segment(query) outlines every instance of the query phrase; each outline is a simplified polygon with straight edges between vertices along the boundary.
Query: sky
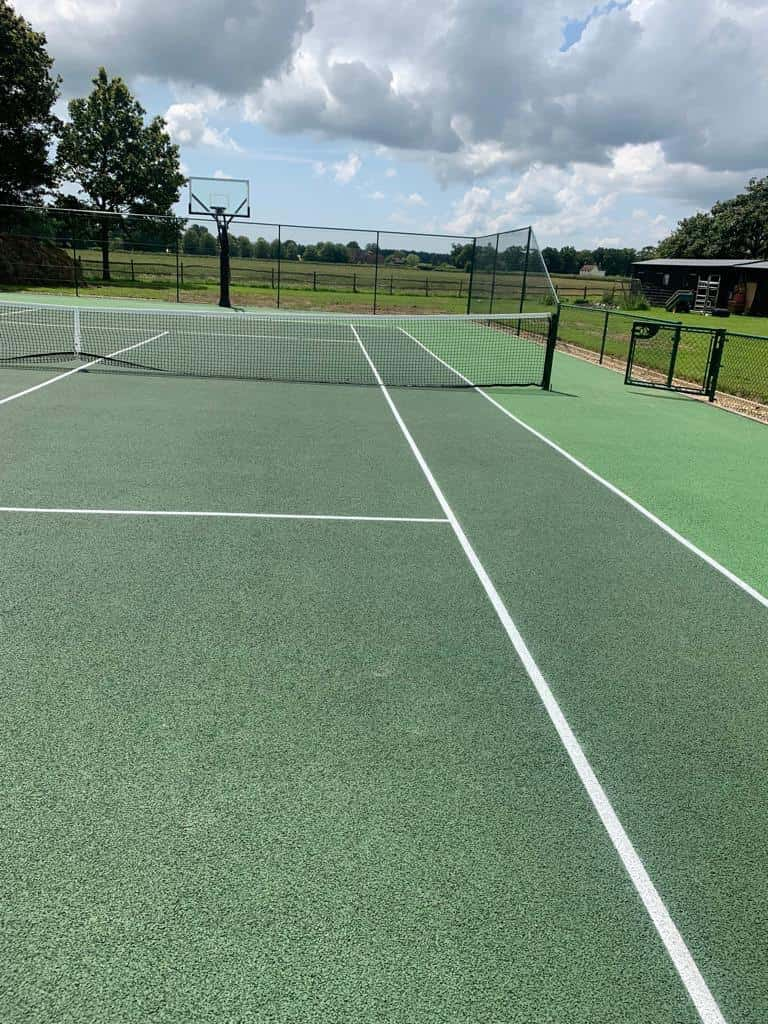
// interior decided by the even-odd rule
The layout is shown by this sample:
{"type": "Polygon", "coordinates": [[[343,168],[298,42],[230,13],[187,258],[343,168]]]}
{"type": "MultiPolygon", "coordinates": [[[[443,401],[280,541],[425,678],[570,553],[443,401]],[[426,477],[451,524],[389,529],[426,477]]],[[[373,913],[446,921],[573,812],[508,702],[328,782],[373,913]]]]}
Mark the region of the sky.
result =
{"type": "Polygon", "coordinates": [[[596,6],[571,0],[451,0],[418,4],[407,0],[104,0],[11,0],[14,8],[45,34],[62,83],[61,114],[66,115],[66,99],[85,94],[99,65],[125,79],[150,115],[161,114],[180,149],[184,173],[250,179],[252,218],[259,221],[473,234],[533,225],[541,245],[643,247],[669,234],[678,220],[742,190],[750,177],[768,174],[768,2],[761,0],[612,0],[596,6]]]}

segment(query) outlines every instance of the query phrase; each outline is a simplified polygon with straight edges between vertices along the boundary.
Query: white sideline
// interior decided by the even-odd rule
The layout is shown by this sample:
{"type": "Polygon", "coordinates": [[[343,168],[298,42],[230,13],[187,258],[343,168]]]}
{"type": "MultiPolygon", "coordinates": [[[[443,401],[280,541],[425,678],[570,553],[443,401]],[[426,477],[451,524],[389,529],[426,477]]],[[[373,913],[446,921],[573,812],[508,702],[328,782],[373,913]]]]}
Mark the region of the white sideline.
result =
{"type": "Polygon", "coordinates": [[[318,514],[211,511],[160,510],[113,509],[91,508],[0,506],[0,513],[66,514],[80,515],[128,516],[206,518],[223,518],[338,521],[435,524],[445,524],[450,521],[445,518],[318,514]]]}
{"type": "Polygon", "coordinates": [[[726,1024],[724,1017],[696,964],[685,942],[611,804],[550,688],[510,615],[505,605],[432,473],[396,406],[356,330],[351,327],[396,421],[433,492],[451,525],[456,536],[536,690],[580,779],[656,929],[696,1009],[703,1024],[726,1024]]]}
{"type": "Polygon", "coordinates": [[[0,405],[24,396],[91,367],[106,359],[114,358],[124,353],[155,341],[168,334],[167,330],[152,337],[97,358],[24,390],[0,399],[0,405]]]}
{"type": "Polygon", "coordinates": [[[397,328],[444,366],[455,374],[495,407],[519,426],[547,445],[575,466],[629,505],[655,525],[763,606],[768,608],[768,597],[753,587],[711,556],[709,555],[640,503],[589,467],[562,447],[515,415],[480,387],[437,355],[411,334],[402,328],[397,328]]]}

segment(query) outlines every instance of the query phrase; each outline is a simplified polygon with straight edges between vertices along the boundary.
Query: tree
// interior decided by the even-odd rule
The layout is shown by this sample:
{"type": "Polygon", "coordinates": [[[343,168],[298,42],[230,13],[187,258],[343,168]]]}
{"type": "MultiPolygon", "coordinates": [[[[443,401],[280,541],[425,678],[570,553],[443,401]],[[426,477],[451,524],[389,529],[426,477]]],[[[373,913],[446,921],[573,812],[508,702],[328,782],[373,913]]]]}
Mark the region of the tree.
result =
{"type": "Polygon", "coordinates": [[[298,260],[298,245],[294,240],[289,239],[282,243],[282,258],[286,260],[298,260]]]}
{"type": "Polygon", "coordinates": [[[217,249],[216,239],[205,226],[198,224],[192,224],[184,233],[182,246],[185,254],[194,255],[216,255],[217,249]]]}
{"type": "MultiPolygon", "coordinates": [[[[77,184],[90,201],[92,208],[103,214],[141,213],[165,214],[177,200],[185,179],[180,169],[178,147],[171,143],[164,120],[157,116],[145,125],[145,110],[134,98],[120,77],[109,79],[103,66],[93,80],[94,89],[88,97],[71,100],[68,106],[70,121],[62,130],[57,157],[59,169],[65,178],[77,184]]],[[[104,216],[100,220],[100,240],[102,252],[102,278],[109,281],[109,230],[119,218],[104,216]]]]}
{"type": "Polygon", "coordinates": [[[697,213],[691,217],[681,220],[674,232],[660,243],[657,248],[659,257],[700,258],[716,257],[720,255],[717,251],[719,244],[716,233],[714,219],[710,213],[697,213]]]}
{"type": "Polygon", "coordinates": [[[420,261],[419,257],[416,253],[410,252],[405,258],[405,263],[409,268],[414,269],[418,267],[420,261]]]}
{"type": "Polygon", "coordinates": [[[59,92],[60,78],[51,76],[52,60],[46,51],[46,35],[33,31],[28,22],[14,12],[6,0],[0,0],[0,154],[0,202],[14,204],[31,202],[39,199],[45,190],[54,186],[54,168],[49,158],[49,147],[61,124],[51,111],[59,92]]]}
{"type": "Polygon", "coordinates": [[[474,247],[472,243],[467,243],[463,244],[458,242],[452,245],[450,257],[452,264],[460,269],[467,270],[471,268],[474,247]]]}
{"type": "Polygon", "coordinates": [[[260,236],[254,244],[253,251],[254,257],[260,259],[268,259],[270,256],[270,246],[266,239],[260,236]]]}

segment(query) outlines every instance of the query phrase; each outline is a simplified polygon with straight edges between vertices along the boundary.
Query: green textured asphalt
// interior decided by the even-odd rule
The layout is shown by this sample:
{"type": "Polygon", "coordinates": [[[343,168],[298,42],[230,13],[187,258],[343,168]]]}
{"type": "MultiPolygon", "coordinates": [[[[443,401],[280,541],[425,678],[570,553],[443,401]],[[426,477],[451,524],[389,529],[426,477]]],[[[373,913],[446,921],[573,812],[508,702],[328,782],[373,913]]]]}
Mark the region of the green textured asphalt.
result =
{"type": "MultiPolygon", "coordinates": [[[[390,443],[391,417],[375,388],[162,378],[132,374],[78,373],[1,407],[4,450],[0,453],[0,505],[138,509],[164,509],[440,517],[440,508],[423,485],[419,468],[390,443]]],[[[20,390],[33,384],[37,374],[8,370],[0,379],[2,386],[20,390]],[[20,383],[9,386],[11,376],[20,383]]]]}
{"type": "Polygon", "coordinates": [[[768,515],[768,426],[684,396],[625,386],[620,374],[559,352],[554,362],[552,399],[541,403],[536,392],[495,389],[492,397],[633,497],[710,555],[762,592],[768,595],[768,545],[765,540],[768,515]]]}
{"type": "MultiPolygon", "coordinates": [[[[2,886],[1,1015],[4,1022],[368,1022],[470,1022],[692,1024],[697,1018],[449,526],[108,519],[5,515],[0,518],[3,577],[0,649],[2,886]]],[[[394,430],[388,444],[403,452],[394,430]]]]}
{"type": "MultiPolygon", "coordinates": [[[[768,796],[766,792],[768,711],[768,617],[765,608],[588,476],[512,422],[474,392],[395,395],[396,402],[430,466],[468,532],[621,818],[731,1024],[768,1020],[768,962],[764,953],[768,930],[768,796]]],[[[576,400],[539,394],[537,407],[576,400]]],[[[691,414],[716,416],[715,411],[687,406],[691,414]]]]}

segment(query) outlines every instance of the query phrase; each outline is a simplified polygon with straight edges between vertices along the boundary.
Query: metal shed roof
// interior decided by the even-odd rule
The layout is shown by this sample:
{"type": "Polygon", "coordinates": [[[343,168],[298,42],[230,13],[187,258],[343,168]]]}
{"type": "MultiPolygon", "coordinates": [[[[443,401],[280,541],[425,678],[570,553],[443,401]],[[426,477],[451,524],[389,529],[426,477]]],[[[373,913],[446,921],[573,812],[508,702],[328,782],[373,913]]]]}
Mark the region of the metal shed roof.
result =
{"type": "Polygon", "coordinates": [[[633,266],[664,267],[687,267],[705,269],[711,269],[719,267],[729,267],[750,266],[761,263],[766,266],[766,261],[735,259],[689,259],[673,258],[665,259],[661,258],[634,262],[633,266]]]}

